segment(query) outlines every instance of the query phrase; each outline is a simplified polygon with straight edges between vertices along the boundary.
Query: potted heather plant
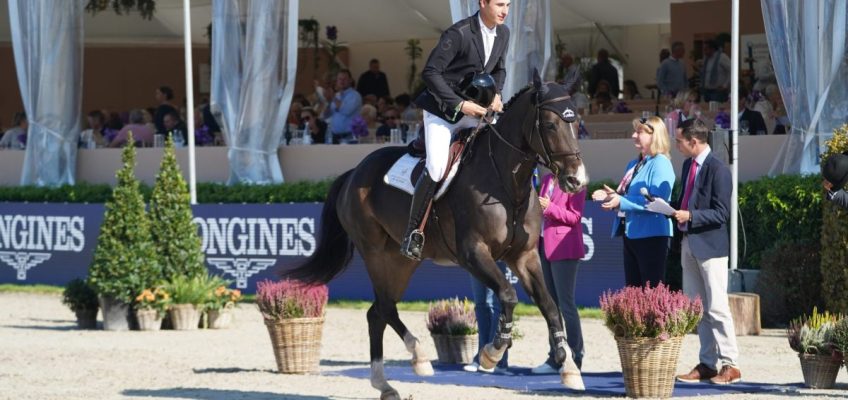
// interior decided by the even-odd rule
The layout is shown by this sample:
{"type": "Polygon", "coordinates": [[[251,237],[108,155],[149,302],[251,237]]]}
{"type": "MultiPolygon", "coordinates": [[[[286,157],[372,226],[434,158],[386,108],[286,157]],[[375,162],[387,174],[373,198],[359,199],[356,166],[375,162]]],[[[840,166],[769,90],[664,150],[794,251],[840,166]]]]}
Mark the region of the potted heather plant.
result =
{"type": "Polygon", "coordinates": [[[231,283],[228,281],[221,280],[220,284],[215,287],[209,294],[205,308],[208,322],[209,329],[225,329],[230,327],[233,317],[233,310],[242,297],[241,291],[237,289],[229,289],[227,286],[231,283]]]}
{"type": "Polygon", "coordinates": [[[299,281],[286,279],[282,281],[263,280],[257,284],[256,302],[269,332],[279,372],[299,374],[314,372],[318,370],[325,307],[328,299],[328,290],[326,285],[309,285],[299,281]]]}
{"type": "Polygon", "coordinates": [[[165,289],[160,287],[143,290],[135,299],[136,318],[139,326],[139,330],[146,331],[157,331],[161,329],[162,325],[162,321],[166,314],[171,302],[171,297],[165,289]]]}
{"type": "Polygon", "coordinates": [[[791,321],[787,331],[790,347],[798,353],[806,386],[811,388],[828,389],[834,386],[837,375],[842,363],[842,355],[834,339],[834,332],[836,327],[844,318],[839,315],[830,314],[829,312],[819,313],[815,306],[811,315],[804,315],[791,321]]]}
{"type": "Polygon", "coordinates": [[[474,310],[474,304],[467,299],[452,298],[445,300],[440,300],[434,303],[430,303],[427,318],[427,326],[435,345],[439,362],[449,364],[468,364],[472,362],[478,347],[478,331],[476,318],[474,310]]]}
{"type": "Polygon", "coordinates": [[[85,280],[77,278],[70,281],[66,286],[63,292],[63,303],[67,306],[76,314],[77,324],[80,329],[96,329],[97,316],[99,305],[97,293],[91,288],[85,280]]]}
{"type": "Polygon", "coordinates": [[[690,299],[681,292],[671,291],[668,286],[661,284],[656,287],[627,287],[615,292],[608,291],[601,296],[600,303],[606,325],[614,335],[618,348],[625,383],[626,395],[632,397],[670,398],[673,390],[675,369],[678,361],[683,336],[694,329],[700,320],[703,308],[700,298],[690,299]]]}

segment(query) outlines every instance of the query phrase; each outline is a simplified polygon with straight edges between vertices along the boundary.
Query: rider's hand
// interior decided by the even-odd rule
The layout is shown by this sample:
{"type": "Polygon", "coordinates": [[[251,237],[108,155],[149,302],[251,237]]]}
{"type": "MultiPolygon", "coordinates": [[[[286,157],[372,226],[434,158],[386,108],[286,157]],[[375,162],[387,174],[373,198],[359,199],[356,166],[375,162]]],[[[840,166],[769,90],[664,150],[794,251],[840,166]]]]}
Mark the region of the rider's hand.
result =
{"type": "Polygon", "coordinates": [[[491,109],[495,112],[499,113],[503,112],[503,106],[500,94],[496,94],[493,101],[491,105],[491,109]]]}
{"type": "Polygon", "coordinates": [[[465,115],[476,117],[482,117],[486,115],[487,110],[481,106],[471,101],[464,101],[461,103],[461,107],[460,111],[465,115]]]}

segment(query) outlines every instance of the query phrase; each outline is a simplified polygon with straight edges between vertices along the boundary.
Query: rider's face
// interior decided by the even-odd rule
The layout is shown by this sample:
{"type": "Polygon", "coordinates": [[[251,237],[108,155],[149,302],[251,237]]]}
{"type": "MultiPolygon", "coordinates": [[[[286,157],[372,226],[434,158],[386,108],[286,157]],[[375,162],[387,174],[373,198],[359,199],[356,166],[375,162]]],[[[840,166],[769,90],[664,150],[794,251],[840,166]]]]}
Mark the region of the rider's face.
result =
{"type": "Polygon", "coordinates": [[[509,11],[510,1],[508,0],[480,0],[480,12],[481,18],[485,24],[489,25],[493,23],[500,25],[504,23],[509,11]]]}

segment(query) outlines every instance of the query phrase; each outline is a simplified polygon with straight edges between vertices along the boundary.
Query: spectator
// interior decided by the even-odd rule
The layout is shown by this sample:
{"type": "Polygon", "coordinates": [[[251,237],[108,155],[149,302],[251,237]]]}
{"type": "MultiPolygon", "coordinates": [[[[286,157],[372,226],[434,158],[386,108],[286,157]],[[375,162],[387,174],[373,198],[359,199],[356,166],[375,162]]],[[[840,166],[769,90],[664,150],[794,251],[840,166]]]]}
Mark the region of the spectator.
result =
{"type": "Polygon", "coordinates": [[[658,116],[633,120],[634,130],[633,137],[636,147],[639,152],[637,158],[628,163],[624,176],[615,191],[607,186],[592,193],[592,198],[596,201],[603,201],[602,210],[618,212],[613,224],[613,236],[623,236],[623,253],[625,281],[628,286],[655,286],[665,279],[667,257],[672,233],[672,223],[666,216],[648,211],[645,207],[646,201],[640,190],[645,189],[650,195],[669,202],[675,177],[669,154],[669,135],[663,122],[658,116]]]}
{"type": "Polygon", "coordinates": [[[329,127],[333,137],[333,144],[346,143],[354,140],[352,133],[352,122],[354,117],[358,116],[362,105],[362,99],[358,92],[352,88],[352,78],[349,70],[343,69],[337,74],[336,83],[336,93],[326,112],[329,119],[329,127]]]}
{"type": "Polygon", "coordinates": [[[570,53],[564,52],[560,58],[560,73],[561,79],[560,81],[569,94],[573,95],[579,88],[582,82],[580,72],[577,66],[574,62],[573,56],[570,53]]]}
{"type": "Polygon", "coordinates": [[[616,97],[611,94],[611,88],[609,82],[605,80],[601,80],[597,82],[595,87],[595,91],[591,94],[593,98],[601,94],[608,94],[610,98],[616,97]]]}
{"type": "Polygon", "coordinates": [[[107,145],[104,129],[105,129],[105,117],[101,111],[97,110],[93,110],[87,114],[87,120],[89,128],[85,130],[81,133],[79,146],[84,148],[89,146],[89,143],[93,143],[97,147],[103,147],[107,145]]]}
{"type": "Polygon", "coordinates": [[[685,48],[683,42],[675,42],[672,46],[671,56],[662,62],[657,72],[657,85],[660,91],[661,95],[673,97],[679,92],[687,88],[688,84],[685,60],[682,59],[685,55],[685,48]]]}
{"type": "MultiPolygon", "coordinates": [[[[562,192],[552,174],[548,174],[543,179],[539,193],[539,201],[543,211],[543,230],[539,245],[539,254],[546,287],[553,298],[563,318],[567,342],[578,368],[582,368],[584,349],[582,331],[578,310],[575,300],[576,282],[578,263],[585,254],[581,221],[585,203],[586,193],[585,189],[573,194],[562,192]]],[[[532,369],[531,374],[555,374],[562,366],[555,361],[556,347],[551,341],[548,358],[544,363],[532,369]]]]}
{"type": "Polygon", "coordinates": [[[369,104],[366,104],[361,107],[360,111],[360,115],[363,119],[369,129],[376,128],[378,119],[378,115],[377,108],[369,104]]]}
{"type": "Polygon", "coordinates": [[[409,94],[403,93],[395,98],[395,104],[401,120],[404,121],[417,121],[421,120],[418,110],[415,106],[411,104],[411,98],[409,94]]]}
{"type": "MultiPolygon", "coordinates": [[[[728,279],[729,236],[728,225],[730,210],[732,186],[731,172],[723,162],[712,155],[710,147],[707,143],[710,132],[708,127],[700,120],[688,120],[681,125],[676,134],[676,144],[679,151],[688,158],[684,161],[681,176],[685,178],[679,196],[672,205],[677,210],[673,215],[682,234],[681,247],[681,257],[683,290],[689,298],[699,297],[703,302],[704,314],[697,328],[700,344],[699,364],[687,374],[677,376],[678,381],[696,383],[708,379],[715,384],[731,384],[741,380],[741,373],[738,367],[738,350],[733,319],[729,308],[727,291],[728,279]]],[[[664,215],[656,214],[664,219],[664,215]]]]}
{"type": "MultiPolygon", "coordinates": [[[[151,146],[153,143],[154,132],[149,129],[144,123],[144,118],[140,109],[132,109],[129,114],[129,124],[125,125],[118,133],[116,137],[109,143],[109,147],[113,148],[122,146],[127,142],[129,133],[131,132],[136,143],[146,146],[151,146]]],[[[175,109],[173,113],[177,113],[175,109]]]]}
{"type": "Polygon", "coordinates": [[[28,134],[28,121],[25,112],[16,112],[13,117],[13,127],[6,131],[0,140],[0,148],[4,149],[8,148],[15,149],[25,149],[26,145],[26,138],[28,134]]]}
{"type": "Polygon", "coordinates": [[[614,106],[610,94],[607,92],[601,92],[597,93],[593,99],[592,110],[594,114],[600,114],[611,113],[614,106]]]}
{"type": "Polygon", "coordinates": [[[171,103],[174,97],[173,89],[167,86],[162,86],[157,88],[155,94],[155,99],[159,104],[154,114],[154,124],[156,129],[155,132],[163,134],[167,132],[164,122],[165,115],[173,111],[179,115],[178,111],[171,103]]]}
{"type": "Polygon", "coordinates": [[[151,130],[151,131],[155,132],[154,116],[156,109],[154,108],[145,108],[141,110],[144,118],[144,122],[151,130]]]}
{"type": "Polygon", "coordinates": [[[384,72],[380,71],[380,64],[378,59],[372,59],[369,63],[369,70],[363,73],[359,78],[357,86],[357,90],[363,98],[364,97],[370,95],[374,95],[379,98],[380,97],[389,96],[390,94],[387,78],[384,72]]]}
{"type": "Polygon", "coordinates": [[[748,92],[746,88],[739,86],[739,105],[740,109],[739,114],[739,128],[740,132],[745,132],[752,135],[763,135],[767,134],[767,128],[763,117],[761,113],[750,109],[748,105],[748,92]]]}
{"type": "Polygon", "coordinates": [[[309,107],[304,107],[301,111],[300,119],[302,124],[299,128],[304,130],[308,130],[312,140],[312,144],[317,144],[324,143],[327,130],[327,123],[324,121],[317,118],[317,115],[313,108],[309,107]]]}
{"type": "Polygon", "coordinates": [[[730,79],[731,62],[728,56],[723,52],[721,47],[718,42],[711,40],[704,43],[703,49],[704,53],[703,65],[701,72],[701,96],[705,102],[715,101],[722,102],[727,102],[730,79]]]}
{"type": "Polygon", "coordinates": [[[185,122],[181,119],[179,114],[175,111],[166,114],[163,121],[166,134],[171,134],[177,148],[187,144],[187,128],[185,122]]]}
{"type": "Polygon", "coordinates": [[[643,99],[640,93],[637,85],[634,80],[624,80],[623,93],[624,100],[628,100],[643,99]]]}
{"type": "Polygon", "coordinates": [[[697,92],[691,89],[685,89],[687,90],[680,91],[673,99],[670,105],[672,109],[671,115],[672,114],[676,123],[675,126],[679,126],[685,120],[696,118],[700,113],[700,109],[698,105],[697,92]]]}
{"type": "Polygon", "coordinates": [[[378,128],[375,135],[378,142],[389,142],[391,135],[391,129],[400,129],[401,127],[399,123],[399,115],[397,109],[394,107],[389,107],[383,115],[384,121],[383,125],[378,128]]]}
{"type": "Polygon", "coordinates": [[[838,206],[844,209],[848,209],[848,193],[844,190],[845,186],[848,181],[848,155],[844,153],[829,156],[822,164],[823,187],[827,192],[827,199],[831,201],[838,206]]]}
{"type": "Polygon", "coordinates": [[[618,71],[611,63],[609,59],[609,52],[605,49],[600,49],[597,54],[597,63],[590,69],[589,92],[593,94],[597,92],[597,87],[600,81],[605,80],[608,84],[611,97],[617,98],[619,93],[619,84],[618,71]]]}
{"type": "Polygon", "coordinates": [[[389,96],[385,96],[377,98],[376,108],[378,116],[378,120],[382,120],[382,115],[387,108],[394,105],[394,100],[389,96]]]}

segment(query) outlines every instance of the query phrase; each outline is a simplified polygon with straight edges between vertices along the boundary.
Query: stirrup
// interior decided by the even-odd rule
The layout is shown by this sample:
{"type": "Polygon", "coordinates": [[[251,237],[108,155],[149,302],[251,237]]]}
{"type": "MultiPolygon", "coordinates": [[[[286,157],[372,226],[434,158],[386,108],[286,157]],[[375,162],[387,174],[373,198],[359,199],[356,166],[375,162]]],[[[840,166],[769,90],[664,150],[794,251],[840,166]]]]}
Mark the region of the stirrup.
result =
{"type": "Polygon", "coordinates": [[[415,229],[406,237],[401,247],[401,254],[415,261],[420,261],[425,240],[425,236],[421,230],[415,229]]]}

